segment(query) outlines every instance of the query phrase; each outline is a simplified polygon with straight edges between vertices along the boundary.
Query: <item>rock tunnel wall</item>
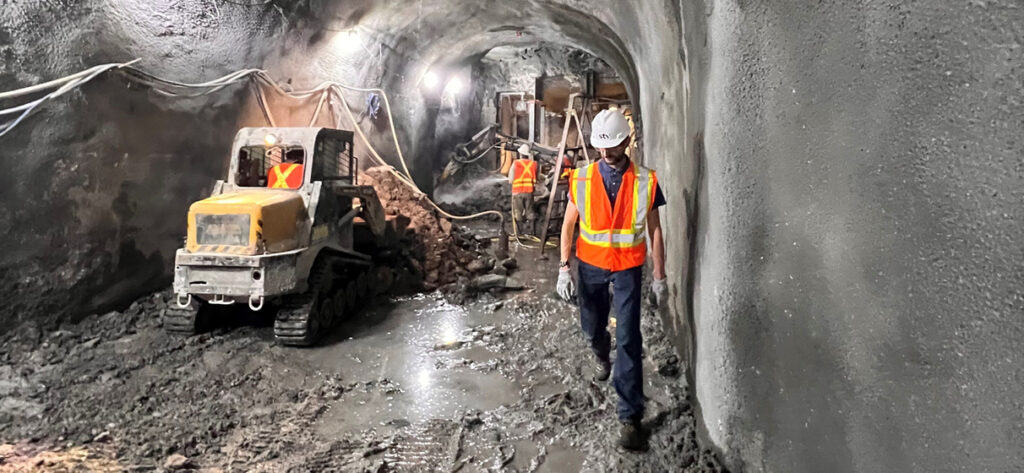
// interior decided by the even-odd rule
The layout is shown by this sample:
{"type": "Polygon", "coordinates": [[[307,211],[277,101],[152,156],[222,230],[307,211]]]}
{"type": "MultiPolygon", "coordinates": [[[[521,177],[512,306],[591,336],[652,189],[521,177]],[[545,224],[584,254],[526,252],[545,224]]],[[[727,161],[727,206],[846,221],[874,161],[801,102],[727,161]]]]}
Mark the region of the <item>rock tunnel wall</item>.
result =
{"type": "MultiPolygon", "coordinates": [[[[0,286],[6,302],[0,310],[0,330],[10,330],[17,321],[32,318],[48,322],[109,309],[168,282],[174,249],[182,243],[186,205],[209,192],[213,177],[222,174],[241,106],[237,87],[205,100],[171,101],[151,96],[112,77],[104,77],[43,106],[39,112],[0,140],[0,219],[0,286]]],[[[67,75],[97,64],[143,58],[140,66],[159,75],[188,80],[214,77],[260,61],[268,43],[257,39],[272,37],[283,28],[279,14],[255,9],[216,9],[211,2],[187,6],[178,2],[156,2],[153,6],[127,0],[68,2],[17,0],[0,6],[0,90],[6,91],[67,75]]]]}
{"type": "MultiPolygon", "coordinates": [[[[665,213],[674,317],[669,321],[682,351],[695,354],[690,373],[708,437],[721,448],[735,471],[1002,471],[1021,466],[1021,353],[1014,349],[1022,334],[1022,198],[1020,46],[1024,19],[1012,0],[911,2],[891,6],[868,2],[657,1],[395,2],[309,0],[249,7],[219,2],[93,0],[70,5],[50,0],[15,0],[0,10],[0,91],[71,73],[93,64],[142,57],[141,68],[175,80],[205,81],[243,67],[264,66],[277,78],[301,89],[327,79],[389,90],[400,137],[418,181],[428,188],[437,144],[437,98],[418,86],[428,67],[464,67],[493,47],[550,43],[577,47],[604,59],[621,73],[642,115],[645,163],[659,170],[669,204],[665,213]],[[377,49],[347,54],[332,38],[356,24],[377,49]]],[[[0,142],[0,242],[0,282],[8,302],[0,312],[0,331],[28,318],[50,321],[100,310],[166,283],[188,203],[205,194],[222,171],[233,130],[262,120],[241,86],[204,100],[168,101],[105,78],[51,104],[0,142]]],[[[363,125],[386,158],[395,163],[385,116],[363,125]]],[[[309,119],[301,105],[278,103],[283,121],[309,119]]]]}

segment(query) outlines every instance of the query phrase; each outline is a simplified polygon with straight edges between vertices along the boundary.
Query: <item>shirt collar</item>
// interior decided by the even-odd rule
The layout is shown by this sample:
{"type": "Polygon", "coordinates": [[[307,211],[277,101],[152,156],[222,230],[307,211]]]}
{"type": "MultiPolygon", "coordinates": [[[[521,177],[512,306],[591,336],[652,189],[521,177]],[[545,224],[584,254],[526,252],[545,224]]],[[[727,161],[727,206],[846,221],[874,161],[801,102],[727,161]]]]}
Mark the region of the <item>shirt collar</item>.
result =
{"type": "Polygon", "coordinates": [[[604,159],[599,159],[599,166],[602,171],[610,171],[614,172],[618,174],[622,174],[629,169],[629,163],[630,165],[628,158],[626,161],[626,166],[621,169],[619,169],[608,164],[604,159]]]}

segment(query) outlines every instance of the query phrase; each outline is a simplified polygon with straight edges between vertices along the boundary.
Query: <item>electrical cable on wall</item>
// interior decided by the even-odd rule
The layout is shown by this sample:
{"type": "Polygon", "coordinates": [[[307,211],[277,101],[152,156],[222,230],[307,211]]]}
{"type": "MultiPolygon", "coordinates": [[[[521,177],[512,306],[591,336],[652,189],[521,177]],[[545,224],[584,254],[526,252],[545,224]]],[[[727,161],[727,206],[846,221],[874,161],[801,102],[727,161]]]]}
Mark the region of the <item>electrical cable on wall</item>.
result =
{"type": "MultiPolygon", "coordinates": [[[[0,124],[0,137],[4,136],[46,102],[59,97],[106,72],[116,70],[131,82],[146,86],[155,92],[170,97],[193,98],[211,94],[237,83],[248,80],[252,82],[257,102],[269,124],[277,126],[268,106],[263,87],[268,87],[281,95],[296,99],[304,99],[319,94],[320,100],[312,117],[310,126],[317,120],[320,110],[330,93],[335,93],[342,103],[342,109],[350,120],[354,129],[366,145],[374,161],[383,166],[399,180],[420,194],[426,196],[413,180],[399,142],[389,99],[384,90],[377,88],[358,88],[330,81],[324,82],[311,89],[303,91],[286,91],[262,69],[243,69],[210,81],[199,83],[184,83],[160,78],[132,66],[141,59],[136,59],[129,62],[100,65],[59,79],[7,92],[0,92],[0,100],[21,97],[50,89],[57,89],[43,97],[17,106],[0,110],[0,116],[18,114],[15,119],[0,124]],[[359,125],[343,93],[344,90],[376,94],[382,99],[387,115],[391,134],[404,175],[400,174],[381,157],[359,125]],[[201,89],[200,93],[185,93],[184,89],[201,89]]],[[[449,219],[462,220],[473,219],[488,215],[497,215],[503,224],[504,216],[499,211],[486,211],[464,216],[454,215],[442,209],[428,197],[427,201],[440,213],[449,219]]]]}
{"type": "Polygon", "coordinates": [[[28,95],[55,88],[55,90],[36,100],[14,107],[0,110],[0,115],[7,115],[21,112],[17,117],[8,122],[0,124],[0,137],[4,136],[23,121],[45,102],[57,98],[97,77],[108,70],[129,67],[140,60],[137,59],[126,63],[118,63],[101,65],[58,79],[44,83],[7,92],[0,92],[0,100],[4,100],[28,95]]]}

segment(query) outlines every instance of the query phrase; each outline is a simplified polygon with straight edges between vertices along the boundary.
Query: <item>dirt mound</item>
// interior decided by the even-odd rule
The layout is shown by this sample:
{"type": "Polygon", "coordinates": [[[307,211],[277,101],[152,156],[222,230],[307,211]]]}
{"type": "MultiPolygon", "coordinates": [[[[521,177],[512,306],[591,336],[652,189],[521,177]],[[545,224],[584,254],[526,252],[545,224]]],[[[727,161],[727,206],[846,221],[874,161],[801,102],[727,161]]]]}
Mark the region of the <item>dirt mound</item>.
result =
{"type": "Polygon", "coordinates": [[[429,290],[455,282],[459,277],[468,275],[467,266],[481,255],[490,242],[473,237],[470,233],[461,231],[435,209],[426,196],[409,187],[388,171],[386,167],[378,166],[362,171],[360,175],[360,185],[373,185],[388,215],[402,215],[410,219],[408,230],[410,238],[418,247],[407,249],[414,268],[422,273],[425,288],[429,290]]]}
{"type": "Polygon", "coordinates": [[[114,459],[114,453],[110,447],[95,443],[88,450],[82,447],[73,447],[65,449],[59,448],[48,450],[38,445],[21,443],[16,445],[8,444],[0,444],[0,473],[57,472],[72,472],[85,471],[98,473],[105,472],[122,472],[126,469],[114,459]]]}

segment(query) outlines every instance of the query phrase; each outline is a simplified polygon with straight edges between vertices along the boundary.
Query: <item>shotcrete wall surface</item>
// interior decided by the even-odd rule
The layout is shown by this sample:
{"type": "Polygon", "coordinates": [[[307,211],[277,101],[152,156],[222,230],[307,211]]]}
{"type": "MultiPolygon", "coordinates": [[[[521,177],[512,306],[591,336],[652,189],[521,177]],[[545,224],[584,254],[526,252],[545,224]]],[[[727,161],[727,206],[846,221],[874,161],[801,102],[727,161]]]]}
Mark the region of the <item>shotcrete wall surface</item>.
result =
{"type": "Polygon", "coordinates": [[[1024,160],[1021,156],[1024,14],[1018,1],[865,2],[861,1],[779,2],[719,1],[708,18],[707,153],[699,238],[699,279],[696,287],[697,395],[710,437],[747,471],[798,472],[885,472],[1020,471],[1024,466],[1024,351],[1020,350],[1024,329],[1024,233],[1024,160]]]}

